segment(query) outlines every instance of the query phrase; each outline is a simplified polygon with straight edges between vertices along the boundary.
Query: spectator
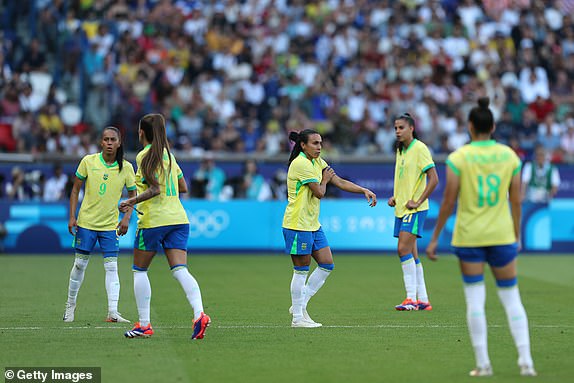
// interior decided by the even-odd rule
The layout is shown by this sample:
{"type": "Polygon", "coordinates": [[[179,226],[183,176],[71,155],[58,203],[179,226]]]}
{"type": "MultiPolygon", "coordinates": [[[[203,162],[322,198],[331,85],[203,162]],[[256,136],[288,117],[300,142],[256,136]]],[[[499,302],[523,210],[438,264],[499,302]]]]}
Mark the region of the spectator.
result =
{"type": "Polygon", "coordinates": [[[262,175],[258,171],[256,160],[249,159],[245,162],[240,184],[239,184],[234,197],[252,200],[263,201],[268,200],[272,198],[272,192],[270,186],[262,175]]]}
{"type": "Polygon", "coordinates": [[[561,180],[558,170],[555,166],[550,163],[546,150],[540,146],[535,149],[535,156],[534,160],[525,164],[522,174],[522,200],[535,203],[549,203],[558,191],[561,180]]]}
{"type": "Polygon", "coordinates": [[[43,196],[43,200],[47,202],[52,202],[64,200],[66,199],[66,185],[68,180],[68,176],[63,172],[62,166],[58,163],[56,163],[53,168],[53,175],[49,177],[44,186],[43,196]]]}
{"type": "Polygon", "coordinates": [[[220,200],[220,194],[225,183],[226,176],[223,170],[216,166],[214,157],[212,153],[209,152],[204,155],[199,168],[194,174],[191,181],[192,196],[202,198],[204,197],[209,200],[220,200]]]}
{"type": "Polygon", "coordinates": [[[28,200],[32,198],[32,191],[31,187],[28,183],[25,178],[25,174],[22,168],[16,166],[11,169],[11,180],[6,183],[5,188],[5,194],[7,198],[11,200],[22,201],[28,200]]]}

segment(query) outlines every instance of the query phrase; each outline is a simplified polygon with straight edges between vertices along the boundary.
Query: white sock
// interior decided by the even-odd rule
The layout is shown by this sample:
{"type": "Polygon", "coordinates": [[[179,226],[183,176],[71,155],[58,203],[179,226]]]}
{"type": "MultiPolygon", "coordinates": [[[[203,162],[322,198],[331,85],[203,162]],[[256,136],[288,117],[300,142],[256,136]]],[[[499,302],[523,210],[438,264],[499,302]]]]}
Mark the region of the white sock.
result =
{"type": "Polygon", "coordinates": [[[82,284],[84,279],[85,269],[87,268],[89,260],[89,255],[87,255],[76,253],[74,263],[70,273],[68,293],[68,304],[76,304],[77,295],[82,284]]]}
{"type": "Polygon", "coordinates": [[[487,325],[485,313],[485,309],[486,289],[483,281],[476,283],[464,285],[464,290],[467,308],[467,322],[470,334],[472,344],[474,348],[477,367],[484,368],[490,365],[490,360],[488,355],[487,340],[487,325]]]}
{"type": "Polygon", "coordinates": [[[204,311],[203,306],[201,293],[200,288],[195,278],[191,275],[186,267],[180,267],[182,268],[173,269],[172,272],[173,277],[179,282],[183,289],[189,302],[193,309],[194,313],[194,320],[200,317],[201,313],[204,311]]]}
{"type": "Polygon", "coordinates": [[[290,288],[291,292],[292,303],[293,311],[293,319],[299,319],[303,317],[303,307],[305,299],[305,283],[309,272],[307,267],[307,270],[294,270],[290,288]]]}
{"type": "Polygon", "coordinates": [[[403,278],[407,297],[416,302],[417,283],[415,262],[414,261],[412,254],[407,254],[407,255],[400,257],[401,264],[403,272],[403,278]]]}
{"type": "Polygon", "coordinates": [[[141,326],[147,326],[150,322],[150,312],[151,290],[151,285],[148,277],[147,270],[143,271],[138,270],[134,270],[134,293],[139,316],[139,321],[141,326]]]}
{"type": "Polygon", "coordinates": [[[424,277],[424,273],[423,269],[422,264],[418,258],[415,262],[416,268],[417,299],[428,304],[429,300],[424,277]]]}
{"type": "Polygon", "coordinates": [[[108,300],[108,313],[117,313],[118,309],[118,305],[120,289],[120,285],[118,273],[117,261],[117,257],[104,257],[105,280],[105,284],[108,300]]]}
{"type": "Polygon", "coordinates": [[[514,285],[513,287],[507,288],[498,288],[498,295],[506,312],[507,318],[510,328],[519,356],[519,365],[525,365],[532,366],[533,362],[531,354],[527,314],[521,301],[518,286],[514,285]]]}
{"type": "Polygon", "coordinates": [[[310,300],[324,284],[326,280],[329,276],[332,270],[318,266],[310,275],[306,284],[303,305],[304,309],[310,300]]]}

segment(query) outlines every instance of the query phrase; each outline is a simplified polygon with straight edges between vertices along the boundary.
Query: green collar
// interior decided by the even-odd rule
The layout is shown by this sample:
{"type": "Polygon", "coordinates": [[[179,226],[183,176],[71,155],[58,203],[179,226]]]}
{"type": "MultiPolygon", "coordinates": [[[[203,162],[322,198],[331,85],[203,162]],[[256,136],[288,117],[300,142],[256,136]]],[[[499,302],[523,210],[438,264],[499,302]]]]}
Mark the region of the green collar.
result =
{"type": "Polygon", "coordinates": [[[103,157],[103,152],[100,152],[99,157],[99,158],[103,165],[109,168],[111,168],[117,166],[119,166],[118,165],[117,161],[116,161],[110,165],[106,163],[106,162],[103,157]]]}
{"type": "Polygon", "coordinates": [[[487,146],[491,146],[496,144],[496,141],[492,139],[491,140],[473,141],[469,145],[482,147],[487,146]]]}

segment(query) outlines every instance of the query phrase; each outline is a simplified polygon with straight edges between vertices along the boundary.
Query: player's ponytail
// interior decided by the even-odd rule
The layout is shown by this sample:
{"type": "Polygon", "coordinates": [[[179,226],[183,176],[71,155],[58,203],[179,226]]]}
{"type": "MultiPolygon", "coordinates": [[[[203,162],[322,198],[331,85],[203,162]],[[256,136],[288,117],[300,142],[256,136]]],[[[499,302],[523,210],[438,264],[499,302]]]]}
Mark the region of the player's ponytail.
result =
{"type": "Polygon", "coordinates": [[[492,112],[489,107],[489,97],[483,97],[478,100],[478,106],[475,107],[470,111],[468,119],[471,123],[477,133],[486,134],[491,133],[494,126],[494,118],[492,112]]]}
{"type": "Polygon", "coordinates": [[[318,134],[318,132],[312,129],[306,129],[300,132],[293,131],[289,133],[289,140],[295,143],[291,152],[290,157],[288,161],[288,165],[292,164],[291,163],[302,151],[301,143],[307,143],[310,135],[314,134],[318,134]]]}
{"type": "Polygon", "coordinates": [[[141,162],[142,172],[145,180],[148,185],[157,187],[159,184],[157,177],[162,176],[166,170],[164,169],[163,164],[164,149],[166,150],[169,160],[169,168],[171,168],[171,155],[167,138],[164,117],[160,114],[146,114],[140,121],[139,127],[144,133],[146,139],[151,145],[150,150],[146,153],[141,162]]]}
{"type": "Polygon", "coordinates": [[[102,134],[107,130],[111,130],[115,132],[118,136],[118,140],[120,144],[116,152],[116,154],[115,159],[117,163],[119,168],[119,172],[121,172],[123,167],[123,160],[124,154],[122,140],[121,134],[118,128],[117,128],[113,126],[106,126],[102,132],[102,134]]]}

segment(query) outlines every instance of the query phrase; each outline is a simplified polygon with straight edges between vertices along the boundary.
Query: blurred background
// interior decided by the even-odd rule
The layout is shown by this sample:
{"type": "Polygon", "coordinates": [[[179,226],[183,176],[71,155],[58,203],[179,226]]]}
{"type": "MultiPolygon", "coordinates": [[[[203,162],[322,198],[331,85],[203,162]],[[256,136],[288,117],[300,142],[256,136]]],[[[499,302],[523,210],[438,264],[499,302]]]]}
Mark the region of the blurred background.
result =
{"type": "MultiPolygon", "coordinates": [[[[574,228],[566,217],[574,211],[574,0],[539,1],[533,0],[393,0],[3,0],[0,6],[0,222],[6,252],[67,251],[72,240],[67,231],[67,202],[75,169],[82,156],[99,151],[99,136],[104,126],[113,125],[121,130],[128,160],[134,161],[138,150],[137,121],[148,112],[161,113],[167,118],[169,139],[192,191],[183,201],[192,221],[192,248],[228,250],[238,247],[240,228],[256,213],[270,216],[251,223],[270,231],[245,249],[265,251],[281,249],[280,218],[284,205],[289,131],[312,128],[323,134],[323,156],[341,176],[374,190],[381,200],[381,206],[369,211],[356,199],[363,197],[331,190],[321,220],[335,249],[375,251],[392,250],[392,210],[384,205],[392,191],[394,163],[393,117],[408,111],[415,117],[417,135],[430,147],[444,181],[444,156],[468,142],[467,115],[479,96],[489,96],[496,123],[495,139],[511,146],[526,163],[534,159],[535,150],[542,150],[546,166],[554,166],[561,177],[551,198],[525,202],[525,249],[532,251],[565,251],[573,246],[574,228]]],[[[443,190],[439,185],[432,198],[427,230],[434,224],[443,190]]],[[[122,249],[130,249],[130,235],[122,240],[122,249]]],[[[441,246],[448,248],[448,229],[441,246]]]]}

